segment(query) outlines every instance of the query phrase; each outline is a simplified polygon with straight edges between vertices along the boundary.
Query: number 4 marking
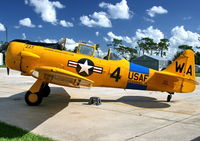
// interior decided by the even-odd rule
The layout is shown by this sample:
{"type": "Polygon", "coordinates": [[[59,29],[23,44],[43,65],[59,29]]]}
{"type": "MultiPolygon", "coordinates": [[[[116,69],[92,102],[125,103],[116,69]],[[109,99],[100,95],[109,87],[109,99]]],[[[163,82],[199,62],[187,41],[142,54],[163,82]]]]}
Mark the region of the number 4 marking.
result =
{"type": "Polygon", "coordinates": [[[110,76],[111,78],[115,78],[115,80],[117,83],[120,78],[121,78],[120,73],[120,67],[118,67],[110,76]]]}

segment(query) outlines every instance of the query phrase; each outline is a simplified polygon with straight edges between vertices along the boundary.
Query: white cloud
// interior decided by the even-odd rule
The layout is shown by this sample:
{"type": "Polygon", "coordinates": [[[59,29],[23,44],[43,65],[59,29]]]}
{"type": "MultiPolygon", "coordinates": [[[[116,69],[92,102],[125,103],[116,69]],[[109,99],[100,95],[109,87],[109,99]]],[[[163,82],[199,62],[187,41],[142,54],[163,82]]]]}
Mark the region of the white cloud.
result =
{"type": "Polygon", "coordinates": [[[99,35],[99,32],[97,32],[99,31],[95,32],[95,34],[98,38],[99,35]]]}
{"type": "Polygon", "coordinates": [[[19,22],[19,25],[33,28],[34,27],[35,27],[34,23],[33,25],[30,18],[24,18],[23,20],[22,18],[19,22]]]}
{"type": "MultiPolygon", "coordinates": [[[[76,43],[73,39],[67,38],[66,37],[66,42],[65,47],[68,51],[69,50],[73,51],[74,50],[77,45],[78,47],[78,43],[76,43]]],[[[48,39],[40,40],[40,42],[51,43],[56,43],[62,40],[63,40],[63,38],[59,40],[54,39],[50,39],[46,38],[48,39]]]]}
{"type": "Polygon", "coordinates": [[[180,45],[187,45],[195,47],[196,46],[200,46],[200,42],[199,39],[200,35],[197,33],[196,33],[189,31],[185,30],[184,26],[178,26],[174,27],[171,31],[171,35],[172,35],[170,39],[171,46],[174,47],[178,47],[180,45]]]}
{"type": "Polygon", "coordinates": [[[22,33],[22,39],[25,40],[27,38],[25,33],[22,33]]]}
{"type": "Polygon", "coordinates": [[[118,36],[116,35],[112,32],[108,32],[107,34],[110,39],[111,42],[115,37],[115,39],[122,40],[124,38],[122,36],[118,36]]]}
{"type": "Polygon", "coordinates": [[[110,18],[115,19],[130,19],[132,17],[133,13],[134,12],[130,11],[126,0],[122,0],[120,3],[116,3],[115,5],[108,3],[103,2],[99,4],[99,7],[104,8],[106,8],[110,17],[110,18]]]}
{"type": "Polygon", "coordinates": [[[41,0],[25,0],[25,4],[27,4],[35,7],[34,11],[38,14],[40,14],[43,21],[53,23],[51,24],[55,24],[57,23],[56,8],[60,9],[66,7],[58,1],[41,0]]]}
{"type": "Polygon", "coordinates": [[[64,27],[73,27],[74,26],[73,23],[65,21],[66,20],[60,20],[60,25],[64,27]]]}
{"type": "Polygon", "coordinates": [[[168,12],[169,11],[165,9],[161,6],[153,6],[153,7],[147,10],[146,10],[148,15],[151,17],[155,17],[156,14],[167,14],[168,12]]]}
{"type": "Polygon", "coordinates": [[[78,47],[78,43],[76,43],[73,39],[67,38],[65,47],[66,47],[67,50],[72,50],[73,51],[74,50],[77,45],[78,47]]]}
{"type": "Polygon", "coordinates": [[[109,39],[106,37],[104,37],[104,39],[107,43],[108,41],[112,42],[114,38],[115,39],[116,39],[124,41],[129,44],[131,44],[133,42],[131,38],[127,36],[120,36],[116,35],[112,32],[108,32],[107,35],[109,38],[109,39]]]}
{"type": "Polygon", "coordinates": [[[136,34],[135,32],[135,36],[130,37],[128,36],[124,36],[116,35],[112,32],[108,32],[107,35],[108,36],[103,38],[106,42],[113,41],[114,38],[119,40],[123,40],[125,42],[134,46],[137,46],[137,41],[142,38],[148,37],[153,39],[155,43],[156,42],[159,42],[161,38],[162,39],[164,38],[164,34],[158,29],[153,28],[153,26],[151,26],[146,29],[137,29],[136,34]]]}
{"type": "Polygon", "coordinates": [[[82,24],[89,27],[96,27],[94,26],[103,27],[108,27],[106,28],[111,27],[112,27],[111,21],[109,19],[106,13],[104,12],[95,12],[91,15],[87,16],[81,16],[80,19],[82,24]]]}
{"type": "Polygon", "coordinates": [[[158,29],[153,28],[153,26],[151,26],[149,27],[148,28],[143,30],[139,29],[137,29],[136,34],[133,38],[135,40],[136,40],[147,37],[151,38],[155,41],[153,42],[159,42],[161,38],[162,40],[164,38],[164,34],[158,29]]]}
{"type": "Polygon", "coordinates": [[[48,39],[40,40],[40,42],[49,43],[57,43],[59,41],[55,39],[50,39],[46,38],[48,39]]]}
{"type": "Polygon", "coordinates": [[[0,31],[6,31],[6,30],[5,26],[1,23],[0,24],[0,31]]]}

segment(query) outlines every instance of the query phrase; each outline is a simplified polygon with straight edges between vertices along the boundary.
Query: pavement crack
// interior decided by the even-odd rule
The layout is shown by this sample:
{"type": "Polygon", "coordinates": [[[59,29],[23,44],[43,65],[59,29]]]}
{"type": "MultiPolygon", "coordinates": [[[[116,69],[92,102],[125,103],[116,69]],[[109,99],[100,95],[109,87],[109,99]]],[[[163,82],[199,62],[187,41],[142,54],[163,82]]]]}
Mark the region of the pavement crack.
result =
{"type": "Polygon", "coordinates": [[[162,129],[163,129],[172,125],[177,124],[175,123],[180,123],[184,124],[184,122],[182,121],[184,121],[191,118],[192,117],[200,115],[200,113],[196,114],[192,116],[185,118],[181,120],[175,121],[171,123],[160,127],[149,131],[147,132],[145,132],[141,134],[135,136],[127,139],[124,141],[129,141],[135,138],[137,138],[148,134],[159,130],[162,129]]]}

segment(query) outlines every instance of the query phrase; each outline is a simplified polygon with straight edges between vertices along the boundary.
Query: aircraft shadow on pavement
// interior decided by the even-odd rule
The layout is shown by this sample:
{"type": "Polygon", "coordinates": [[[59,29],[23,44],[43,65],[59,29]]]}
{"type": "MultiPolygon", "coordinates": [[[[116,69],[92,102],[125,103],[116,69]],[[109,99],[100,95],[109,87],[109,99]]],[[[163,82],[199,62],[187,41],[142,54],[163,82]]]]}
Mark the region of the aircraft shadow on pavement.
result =
{"type": "MultiPolygon", "coordinates": [[[[26,92],[19,93],[14,95],[10,97],[2,98],[0,98],[0,121],[4,122],[8,124],[16,126],[27,130],[30,131],[32,130],[47,120],[55,115],[62,110],[68,106],[70,97],[69,95],[63,88],[59,87],[54,87],[52,88],[51,89],[51,93],[49,97],[48,98],[44,98],[42,104],[38,106],[27,106],[25,102],[24,101],[24,96],[26,92]]],[[[7,136],[3,138],[11,138],[20,137],[26,134],[28,132],[19,132],[19,134],[11,135],[5,135],[3,136],[7,136]]],[[[2,137],[1,133],[0,135],[0,139],[2,137]]]]}
{"type": "Polygon", "coordinates": [[[192,141],[200,141],[200,136],[198,137],[191,140],[192,141]]]}
{"type": "MultiPolygon", "coordinates": [[[[61,111],[68,106],[69,102],[84,102],[84,105],[88,103],[89,99],[71,99],[70,95],[66,92],[64,88],[60,87],[51,87],[51,93],[49,97],[48,98],[44,98],[42,104],[38,106],[27,106],[25,102],[24,101],[24,96],[26,92],[19,93],[5,98],[0,98],[0,121],[31,131],[41,124],[61,111]]],[[[161,101],[158,101],[156,98],[140,96],[124,96],[116,100],[114,100],[102,99],[102,102],[119,102],[127,104],[138,107],[151,108],[165,108],[170,107],[170,105],[161,101]]],[[[21,132],[21,133],[10,136],[10,135],[3,138],[11,138],[20,137],[26,134],[28,132],[21,132]]],[[[1,139],[1,135],[0,133],[0,137],[1,139]]]]}
{"type": "MultiPolygon", "coordinates": [[[[102,104],[103,103],[110,102],[119,102],[130,105],[143,108],[167,108],[171,106],[163,101],[160,101],[155,98],[143,96],[124,96],[116,100],[111,100],[101,99],[102,104]]],[[[87,102],[90,100],[86,99],[70,99],[70,102],[87,102]]]]}

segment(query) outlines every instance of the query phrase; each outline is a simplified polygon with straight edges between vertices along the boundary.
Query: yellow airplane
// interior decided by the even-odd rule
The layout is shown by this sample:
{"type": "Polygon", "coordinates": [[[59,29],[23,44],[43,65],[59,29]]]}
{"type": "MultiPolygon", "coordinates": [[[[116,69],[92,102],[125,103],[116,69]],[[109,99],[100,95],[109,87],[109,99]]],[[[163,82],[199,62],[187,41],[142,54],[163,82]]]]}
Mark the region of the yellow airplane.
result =
{"type": "Polygon", "coordinates": [[[195,80],[195,71],[194,54],[192,50],[187,50],[163,71],[159,71],[148,68],[129,62],[125,59],[118,59],[116,55],[109,50],[107,55],[102,59],[94,57],[96,50],[96,45],[91,45],[87,43],[80,42],[75,53],[63,50],[62,50],[65,45],[66,41],[59,43],[51,44],[47,43],[31,42],[27,40],[14,40],[9,43],[6,58],[6,64],[8,68],[20,71],[22,75],[33,76],[37,80],[30,89],[29,89],[25,95],[25,100],[28,105],[33,106],[41,104],[43,97],[47,97],[50,93],[49,83],[65,86],[76,87],[76,88],[83,87],[108,87],[128,89],[144,90],[155,91],[168,92],[169,94],[167,98],[168,103],[170,101],[174,92],[181,93],[186,93],[194,91],[197,84],[198,84],[195,80]]]}

